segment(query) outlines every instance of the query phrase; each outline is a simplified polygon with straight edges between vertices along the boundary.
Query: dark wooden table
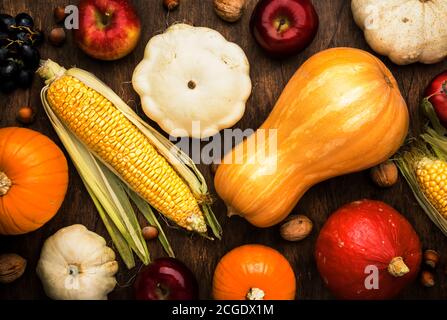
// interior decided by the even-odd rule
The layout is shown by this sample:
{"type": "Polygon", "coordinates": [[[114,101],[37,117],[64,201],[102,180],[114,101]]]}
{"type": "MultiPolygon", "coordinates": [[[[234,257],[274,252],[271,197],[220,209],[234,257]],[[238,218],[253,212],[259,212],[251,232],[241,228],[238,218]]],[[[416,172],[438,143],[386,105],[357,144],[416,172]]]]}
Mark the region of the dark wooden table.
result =
{"type": "MultiPolygon", "coordinates": [[[[186,263],[199,278],[201,298],[210,298],[213,271],[220,257],[232,248],[249,243],[260,243],[274,247],[284,254],[294,267],[298,281],[297,299],[328,299],[332,296],[324,286],[317,271],[313,257],[313,249],[318,232],[330,213],[345,203],[363,198],[380,199],[392,205],[409,220],[418,232],[424,247],[438,250],[442,256],[442,267],[438,268],[437,283],[434,288],[426,289],[416,282],[403,293],[401,299],[447,299],[447,278],[442,271],[447,261],[447,239],[430,221],[417,204],[408,187],[401,178],[397,185],[387,190],[379,189],[372,184],[366,171],[322,182],[307,192],[293,212],[306,214],[314,221],[315,227],[311,236],[302,242],[289,243],[281,239],[277,227],[258,229],[239,218],[227,218],[225,207],[221,201],[215,202],[214,209],[224,229],[224,240],[212,242],[197,236],[190,236],[181,231],[167,228],[167,234],[178,258],[186,263]]],[[[350,9],[350,0],[325,0],[313,1],[320,16],[320,27],[317,37],[307,49],[298,55],[286,60],[275,61],[266,57],[256,45],[248,30],[248,21],[256,0],[250,1],[242,20],[234,24],[225,23],[214,14],[212,0],[182,0],[178,10],[168,15],[162,7],[161,0],[134,0],[142,21],[142,37],[135,51],[123,59],[115,62],[102,62],[89,58],[73,44],[71,33],[66,44],[61,48],[55,48],[47,43],[41,47],[41,57],[53,59],[66,66],[77,66],[92,72],[102,79],[136,110],[142,115],[138,98],[130,83],[133,69],[142,58],[145,45],[152,36],[161,32],[172,23],[181,21],[218,30],[228,39],[240,45],[248,56],[251,66],[251,75],[254,86],[244,117],[236,126],[242,128],[257,128],[267,116],[286,83],[297,68],[311,55],[326,48],[341,46],[351,46],[371,51],[353,20],[350,9]]],[[[77,223],[97,232],[111,242],[96,210],[71,162],[69,191],[58,214],[48,224],[36,231],[22,236],[0,237],[0,252],[15,252],[28,259],[28,267],[23,277],[10,285],[0,285],[0,299],[46,299],[40,282],[35,273],[35,268],[44,240],[62,227],[77,223]]],[[[447,69],[447,62],[429,66],[417,64],[403,67],[394,65],[387,59],[382,58],[396,77],[411,111],[411,134],[417,134],[425,119],[418,115],[418,105],[424,88],[431,78],[441,70],[447,69]]],[[[50,137],[61,145],[42,108],[39,93],[42,83],[36,78],[31,90],[19,90],[10,95],[0,95],[0,127],[19,125],[14,118],[20,106],[30,105],[37,109],[37,120],[29,127],[50,137]]],[[[55,6],[76,3],[65,0],[2,0],[0,4],[0,11],[14,15],[22,11],[29,12],[35,19],[37,24],[48,33],[53,26],[52,10],[55,6]]],[[[119,284],[109,297],[113,299],[133,299],[132,281],[139,268],[128,271],[120,261],[119,284]]],[[[153,241],[148,244],[153,258],[165,255],[160,245],[153,241]]],[[[214,193],[210,166],[200,165],[201,169],[214,193]]]]}

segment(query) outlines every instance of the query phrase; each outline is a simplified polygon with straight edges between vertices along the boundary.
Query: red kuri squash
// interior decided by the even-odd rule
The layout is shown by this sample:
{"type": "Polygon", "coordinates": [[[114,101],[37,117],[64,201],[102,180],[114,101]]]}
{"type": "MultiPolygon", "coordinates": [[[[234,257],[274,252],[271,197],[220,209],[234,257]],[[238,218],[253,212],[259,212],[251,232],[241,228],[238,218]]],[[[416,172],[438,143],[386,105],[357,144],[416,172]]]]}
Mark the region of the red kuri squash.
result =
{"type": "Polygon", "coordinates": [[[296,285],[296,281],[294,273],[289,263],[283,255],[277,251],[267,246],[251,244],[238,247],[229,252],[221,259],[216,268],[213,280],[213,295],[216,300],[293,300],[295,296],[296,285]]]}
{"type": "Polygon", "coordinates": [[[420,267],[421,257],[421,245],[417,234],[406,219],[391,207],[380,201],[363,200],[354,202],[344,206],[331,215],[321,230],[316,245],[315,256],[318,269],[325,283],[336,297],[343,299],[390,299],[399,294],[403,288],[417,276],[420,267]]]}
{"type": "Polygon", "coordinates": [[[47,137],[33,130],[23,128],[10,127],[0,129],[0,234],[10,235],[27,233],[40,227],[56,214],[66,194],[68,182],[68,168],[66,159],[62,151],[47,137]]]}

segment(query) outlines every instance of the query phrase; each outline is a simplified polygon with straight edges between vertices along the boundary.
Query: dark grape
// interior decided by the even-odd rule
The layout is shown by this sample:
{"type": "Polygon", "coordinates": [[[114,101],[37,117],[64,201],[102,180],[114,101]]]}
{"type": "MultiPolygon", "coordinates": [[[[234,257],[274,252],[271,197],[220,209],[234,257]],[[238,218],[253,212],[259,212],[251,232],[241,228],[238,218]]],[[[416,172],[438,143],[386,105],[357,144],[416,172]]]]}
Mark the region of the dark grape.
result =
{"type": "Polygon", "coordinates": [[[23,27],[33,28],[34,24],[34,22],[31,16],[26,13],[19,13],[15,18],[15,22],[17,26],[25,26],[23,27]]]}
{"type": "Polygon", "coordinates": [[[11,60],[8,60],[7,63],[1,66],[0,67],[0,77],[3,79],[7,80],[14,79],[19,69],[17,63],[11,60]]]}
{"type": "Polygon", "coordinates": [[[19,51],[19,55],[23,60],[26,66],[32,69],[33,69],[37,68],[40,62],[40,55],[37,49],[36,49],[29,45],[23,45],[19,51]]]}
{"type": "Polygon", "coordinates": [[[8,49],[6,48],[0,48],[0,64],[1,64],[5,63],[8,55],[8,49]]]}
{"type": "Polygon", "coordinates": [[[12,59],[10,58],[7,60],[12,60],[17,64],[19,71],[24,68],[25,64],[23,60],[19,58],[16,57],[12,59]]]}
{"type": "Polygon", "coordinates": [[[40,30],[35,30],[33,18],[28,13],[19,13],[15,18],[7,14],[0,14],[0,91],[7,93],[11,92],[18,87],[25,88],[30,87],[34,76],[34,72],[40,64],[40,54],[36,47],[44,41],[44,33],[40,30]]]}
{"type": "Polygon", "coordinates": [[[16,39],[21,41],[25,44],[32,45],[32,41],[29,33],[24,31],[21,31],[16,34],[16,39]]]}
{"type": "Polygon", "coordinates": [[[7,48],[8,48],[11,53],[13,53],[13,55],[17,55],[16,54],[21,47],[22,46],[21,42],[17,41],[14,41],[10,43],[7,48]]]}
{"type": "Polygon", "coordinates": [[[0,14],[0,31],[8,32],[13,30],[12,26],[16,25],[15,24],[15,19],[11,16],[7,14],[0,14]]]}
{"type": "Polygon", "coordinates": [[[15,81],[13,80],[7,80],[5,81],[0,81],[0,91],[2,91],[4,93],[9,93],[13,91],[17,88],[17,85],[15,81]]]}
{"type": "Polygon", "coordinates": [[[4,46],[8,44],[10,42],[8,41],[9,37],[8,34],[6,32],[0,31],[0,46],[4,46]]]}
{"type": "Polygon", "coordinates": [[[32,70],[24,69],[23,69],[19,71],[17,78],[17,85],[22,88],[26,88],[30,87],[31,84],[33,79],[34,73],[32,70]]]}
{"type": "Polygon", "coordinates": [[[43,31],[39,30],[35,30],[35,33],[31,36],[33,40],[33,44],[34,46],[38,46],[42,44],[44,40],[44,35],[43,31]]]}

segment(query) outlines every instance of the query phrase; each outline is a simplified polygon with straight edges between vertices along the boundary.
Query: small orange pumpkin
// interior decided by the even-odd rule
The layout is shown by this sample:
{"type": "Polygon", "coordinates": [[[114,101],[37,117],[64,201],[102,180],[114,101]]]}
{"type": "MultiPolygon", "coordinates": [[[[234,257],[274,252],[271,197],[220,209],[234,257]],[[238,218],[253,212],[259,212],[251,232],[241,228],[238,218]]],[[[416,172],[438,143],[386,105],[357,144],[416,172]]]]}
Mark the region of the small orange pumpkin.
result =
{"type": "Polygon", "coordinates": [[[296,281],[294,273],[289,263],[283,255],[277,251],[267,246],[250,244],[238,247],[229,252],[221,259],[216,268],[213,281],[213,295],[216,300],[293,300],[295,296],[296,286],[296,281]]]}
{"type": "Polygon", "coordinates": [[[13,127],[0,129],[0,234],[7,235],[23,234],[38,229],[55,215],[61,205],[67,191],[68,179],[68,168],[66,158],[60,149],[47,137],[35,131],[29,129],[13,127]]]}

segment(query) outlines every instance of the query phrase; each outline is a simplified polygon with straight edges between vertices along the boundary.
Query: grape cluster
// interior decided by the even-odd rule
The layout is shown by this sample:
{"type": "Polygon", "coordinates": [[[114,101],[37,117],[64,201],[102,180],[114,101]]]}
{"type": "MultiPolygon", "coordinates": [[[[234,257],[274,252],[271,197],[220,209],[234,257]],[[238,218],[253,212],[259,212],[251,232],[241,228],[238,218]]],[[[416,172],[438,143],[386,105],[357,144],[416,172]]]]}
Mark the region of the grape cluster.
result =
{"type": "Polygon", "coordinates": [[[43,32],[34,28],[34,22],[31,16],[25,13],[20,13],[15,18],[7,14],[0,14],[0,90],[5,93],[13,92],[16,88],[28,88],[32,82],[34,74],[39,65],[40,59],[40,55],[37,47],[43,42],[44,38],[43,32]]]}

